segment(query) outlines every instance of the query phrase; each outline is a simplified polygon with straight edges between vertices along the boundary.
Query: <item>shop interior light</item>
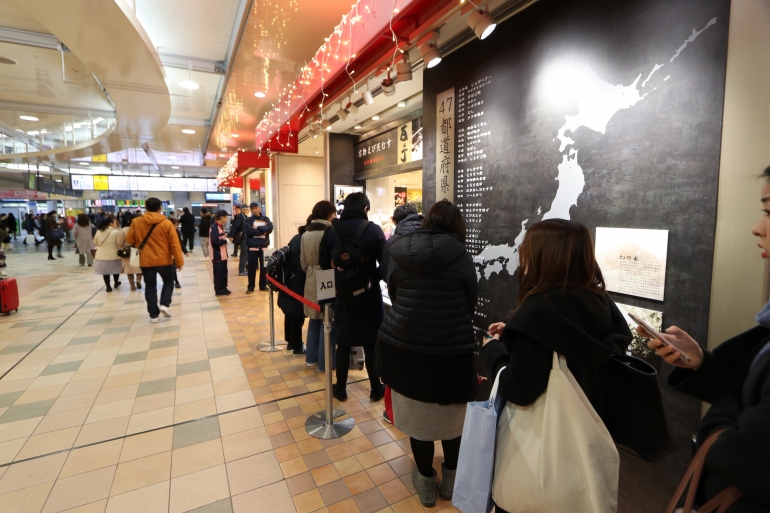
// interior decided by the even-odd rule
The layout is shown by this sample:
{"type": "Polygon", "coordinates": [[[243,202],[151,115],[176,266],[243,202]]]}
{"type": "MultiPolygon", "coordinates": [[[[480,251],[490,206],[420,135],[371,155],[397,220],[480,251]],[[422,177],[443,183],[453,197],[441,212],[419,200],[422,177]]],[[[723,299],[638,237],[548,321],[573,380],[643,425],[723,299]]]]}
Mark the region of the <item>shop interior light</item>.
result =
{"type": "Polygon", "coordinates": [[[25,115],[20,115],[19,118],[26,121],[38,121],[39,119],[37,117],[25,115]]]}
{"type": "Polygon", "coordinates": [[[182,133],[187,134],[194,134],[196,133],[195,130],[189,129],[184,129],[183,128],[182,133]]]}
{"type": "Polygon", "coordinates": [[[179,82],[179,86],[185,89],[191,90],[195,90],[199,89],[200,85],[195,82],[191,80],[184,80],[179,82]]]}
{"type": "Polygon", "coordinates": [[[369,89],[368,79],[367,81],[367,90],[363,92],[362,96],[363,100],[366,105],[370,105],[374,104],[374,100],[370,90],[369,89]]]}
{"type": "Polygon", "coordinates": [[[331,123],[327,120],[329,119],[324,119],[321,124],[322,124],[323,129],[324,129],[327,131],[331,131],[332,129],[331,123]]]}
{"type": "Polygon", "coordinates": [[[354,128],[355,129],[357,130],[362,128],[362,126],[360,125],[355,125],[354,128]]]}
{"type": "Polygon", "coordinates": [[[406,101],[401,101],[397,103],[397,107],[402,108],[406,107],[407,104],[406,101]]]}
{"type": "Polygon", "coordinates": [[[424,62],[427,68],[433,68],[441,62],[442,58],[434,40],[432,40],[427,42],[420,47],[420,51],[423,57],[424,62]]]}
{"type": "Polygon", "coordinates": [[[405,53],[403,56],[403,61],[398,63],[396,66],[397,74],[397,81],[400,82],[408,81],[412,80],[412,65],[409,59],[408,54],[405,53]]]}
{"type": "Polygon", "coordinates": [[[349,115],[356,115],[358,112],[358,107],[352,102],[352,98],[349,97],[349,102],[345,105],[345,109],[349,115]]]}
{"type": "Polygon", "coordinates": [[[496,27],[496,22],[492,16],[487,12],[481,9],[474,9],[471,13],[468,19],[468,24],[475,34],[480,40],[484,40],[486,38],[493,32],[496,27]]]}
{"type": "Polygon", "coordinates": [[[341,105],[339,110],[338,110],[336,114],[341,121],[345,121],[348,117],[348,114],[346,110],[341,105]]]}
{"type": "Polygon", "coordinates": [[[263,92],[259,91],[254,93],[254,96],[258,98],[265,98],[266,96],[267,95],[263,92]]]}
{"type": "Polygon", "coordinates": [[[372,119],[373,121],[377,121],[381,118],[377,115],[373,116],[372,115],[372,119]]]}
{"type": "Polygon", "coordinates": [[[381,82],[382,91],[384,95],[389,97],[395,95],[396,89],[395,81],[391,79],[389,75],[381,82]]]}
{"type": "Polygon", "coordinates": [[[179,169],[179,166],[171,166],[171,169],[179,169]]]}
{"type": "Polygon", "coordinates": [[[231,136],[233,138],[238,138],[239,136],[240,135],[236,133],[232,133],[231,136]]]}
{"type": "Polygon", "coordinates": [[[90,164],[87,162],[79,162],[79,164],[84,166],[88,166],[90,164]]]}

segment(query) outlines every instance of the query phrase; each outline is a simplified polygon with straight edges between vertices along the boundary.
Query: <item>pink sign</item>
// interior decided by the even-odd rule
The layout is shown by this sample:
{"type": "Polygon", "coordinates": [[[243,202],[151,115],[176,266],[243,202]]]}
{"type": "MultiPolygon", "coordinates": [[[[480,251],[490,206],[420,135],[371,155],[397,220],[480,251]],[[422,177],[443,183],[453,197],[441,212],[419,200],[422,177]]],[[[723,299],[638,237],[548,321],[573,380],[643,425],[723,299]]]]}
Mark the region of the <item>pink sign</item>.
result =
{"type": "Polygon", "coordinates": [[[0,199],[36,199],[47,200],[47,194],[43,192],[33,190],[21,189],[0,189],[0,199]]]}

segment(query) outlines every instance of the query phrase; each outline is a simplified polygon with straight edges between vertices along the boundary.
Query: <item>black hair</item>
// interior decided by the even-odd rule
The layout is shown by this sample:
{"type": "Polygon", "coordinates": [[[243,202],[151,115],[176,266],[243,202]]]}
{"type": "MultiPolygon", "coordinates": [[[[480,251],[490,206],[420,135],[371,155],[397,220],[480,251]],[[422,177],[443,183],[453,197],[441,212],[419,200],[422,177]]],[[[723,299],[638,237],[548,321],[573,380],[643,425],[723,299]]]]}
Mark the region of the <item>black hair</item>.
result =
{"type": "Polygon", "coordinates": [[[422,224],[422,228],[431,228],[440,230],[457,235],[465,243],[466,233],[466,223],[458,207],[450,202],[444,199],[435,204],[429,211],[425,217],[422,224]]]}
{"type": "Polygon", "coordinates": [[[400,223],[410,215],[417,214],[417,207],[413,204],[407,204],[396,207],[393,213],[392,220],[397,225],[400,223]]]}
{"type": "Polygon", "coordinates": [[[189,209],[186,207],[184,207],[183,210],[183,212],[188,213],[189,213],[189,209]]]}
{"type": "Polygon", "coordinates": [[[201,214],[205,214],[209,212],[208,211],[206,207],[202,207],[200,211],[201,214]]]}
{"type": "Polygon", "coordinates": [[[770,165],[763,170],[761,177],[769,181],[770,181],[770,165]]]}
{"type": "Polygon", "coordinates": [[[99,224],[97,228],[98,230],[103,231],[110,227],[110,226],[116,219],[114,215],[110,214],[102,219],[99,224]]]}
{"type": "Polygon", "coordinates": [[[162,203],[160,199],[154,197],[150,197],[145,202],[145,207],[148,212],[157,212],[162,208],[162,203]]]}
{"type": "Polygon", "coordinates": [[[370,209],[370,201],[366,195],[362,192],[356,192],[348,195],[345,199],[343,203],[344,208],[354,210],[365,211],[366,209],[370,209]]]}

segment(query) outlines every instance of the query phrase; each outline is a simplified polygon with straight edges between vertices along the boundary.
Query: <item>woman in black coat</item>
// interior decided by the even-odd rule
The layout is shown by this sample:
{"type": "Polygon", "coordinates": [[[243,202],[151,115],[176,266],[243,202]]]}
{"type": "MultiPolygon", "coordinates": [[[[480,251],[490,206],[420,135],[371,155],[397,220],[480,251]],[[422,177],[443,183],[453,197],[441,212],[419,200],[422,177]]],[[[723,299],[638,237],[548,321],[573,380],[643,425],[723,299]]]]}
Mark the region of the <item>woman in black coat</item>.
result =
{"type": "Polygon", "coordinates": [[[417,467],[412,474],[412,482],[424,506],[432,507],[436,500],[436,473],[432,466],[435,440],[442,440],[444,458],[439,495],[451,501],[467,401],[474,401],[477,385],[473,362],[474,340],[472,316],[477,298],[477,280],[472,258],[465,248],[465,222],[458,208],[447,201],[441,201],[432,207],[425,217],[421,228],[398,238],[389,246],[390,260],[387,283],[392,306],[387,313],[380,329],[377,347],[377,360],[382,379],[392,390],[393,420],[396,427],[410,436],[411,445],[417,467]]]}
{"type": "MultiPolygon", "coordinates": [[[[306,354],[302,338],[302,333],[305,317],[303,304],[281,290],[278,295],[277,304],[284,314],[284,331],[287,344],[287,350],[292,350],[294,355],[299,356],[306,354]]],[[[288,258],[284,265],[284,275],[285,285],[293,292],[301,296],[304,292],[306,274],[302,269],[300,261],[302,236],[307,226],[298,227],[298,233],[290,241],[288,245],[289,251],[288,258]]],[[[308,226],[312,220],[311,215],[307,221],[308,226]]]]}
{"type": "MultiPolygon", "coordinates": [[[[707,452],[698,503],[703,503],[729,486],[735,486],[744,496],[727,511],[733,513],[756,513],[770,511],[770,414],[770,302],[757,315],[758,326],[722,343],[712,351],[705,351],[687,333],[675,326],[668,328],[664,335],[675,346],[690,357],[690,363],[679,360],[680,352],[654,339],[647,344],[668,363],[677,367],[669,376],[668,383],[675,389],[712,405],[702,420],[697,431],[696,444],[701,445],[714,431],[725,430],[707,452]]],[[[763,250],[762,258],[770,259],[770,166],[764,170],[765,181],[761,193],[763,214],[751,231],[759,239],[758,246],[763,250]]]]}
{"type": "MultiPolygon", "coordinates": [[[[534,224],[527,232],[519,251],[520,263],[517,271],[519,284],[518,308],[507,323],[497,322],[487,329],[494,338],[486,339],[481,354],[490,376],[495,376],[502,367],[506,367],[500,374],[498,393],[507,401],[520,406],[528,406],[546,391],[553,363],[553,352],[565,356],[569,369],[598,414],[602,414],[602,404],[606,389],[606,361],[614,354],[625,352],[633,337],[625,320],[610,296],[606,293],[604,280],[595,258],[590,234],[584,226],[572,221],[552,219],[534,224]]],[[[496,512],[505,513],[499,506],[496,512]]]]}

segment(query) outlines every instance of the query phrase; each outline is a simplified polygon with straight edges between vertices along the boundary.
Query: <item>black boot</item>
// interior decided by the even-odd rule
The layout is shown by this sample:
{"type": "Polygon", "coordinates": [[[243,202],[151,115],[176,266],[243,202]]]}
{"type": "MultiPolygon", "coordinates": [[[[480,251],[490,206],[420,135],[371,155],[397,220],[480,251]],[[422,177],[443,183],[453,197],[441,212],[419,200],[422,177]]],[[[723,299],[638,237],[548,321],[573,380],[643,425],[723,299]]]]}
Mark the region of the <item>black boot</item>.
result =
{"type": "MultiPolygon", "coordinates": [[[[341,402],[346,402],[348,398],[345,385],[339,386],[341,385],[333,384],[333,397],[341,402]]],[[[327,368],[327,373],[329,370],[327,368]]]]}

